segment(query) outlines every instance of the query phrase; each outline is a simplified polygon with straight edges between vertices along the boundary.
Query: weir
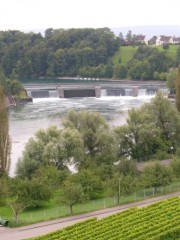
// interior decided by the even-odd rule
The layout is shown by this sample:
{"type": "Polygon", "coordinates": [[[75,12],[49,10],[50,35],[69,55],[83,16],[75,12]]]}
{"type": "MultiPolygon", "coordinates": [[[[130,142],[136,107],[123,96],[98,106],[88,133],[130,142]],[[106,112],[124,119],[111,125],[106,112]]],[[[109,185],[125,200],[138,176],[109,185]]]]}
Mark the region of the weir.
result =
{"type": "Polygon", "coordinates": [[[159,89],[163,91],[163,92],[167,92],[167,88],[165,86],[163,87],[159,87],[159,85],[152,85],[148,86],[148,85],[143,86],[141,85],[137,86],[133,85],[107,84],[97,85],[89,85],[85,84],[83,85],[57,85],[49,87],[48,85],[44,86],[38,85],[27,87],[29,86],[25,87],[29,96],[33,98],[54,98],[52,97],[59,98],[75,98],[90,97],[94,97],[98,98],[106,96],[131,96],[135,97],[144,95],[155,95],[155,94],[159,89]]]}
{"type": "Polygon", "coordinates": [[[59,97],[60,98],[65,98],[82,97],[94,97],[98,98],[101,97],[101,87],[97,86],[95,86],[95,88],[90,87],[89,89],[87,86],[83,88],[75,88],[67,87],[69,88],[62,86],[61,86],[56,89],[58,89],[59,97]]]}

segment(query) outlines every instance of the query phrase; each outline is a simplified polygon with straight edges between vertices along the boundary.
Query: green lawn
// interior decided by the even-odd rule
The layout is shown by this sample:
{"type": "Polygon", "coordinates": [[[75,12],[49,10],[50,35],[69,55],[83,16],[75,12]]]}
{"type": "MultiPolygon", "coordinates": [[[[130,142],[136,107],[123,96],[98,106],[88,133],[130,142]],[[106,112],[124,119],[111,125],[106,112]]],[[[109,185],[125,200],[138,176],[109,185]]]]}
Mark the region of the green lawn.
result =
{"type": "Polygon", "coordinates": [[[124,64],[126,64],[133,56],[137,49],[137,47],[131,46],[121,46],[118,51],[117,51],[113,57],[113,59],[112,60],[114,65],[119,64],[119,59],[121,59],[121,63],[124,64]]]}
{"type": "MultiPolygon", "coordinates": [[[[170,56],[174,61],[176,58],[176,52],[178,47],[179,49],[179,46],[177,45],[170,45],[169,49],[167,50],[166,51],[167,56],[170,56]]],[[[165,51],[162,46],[154,46],[160,51],[165,51]]]]}

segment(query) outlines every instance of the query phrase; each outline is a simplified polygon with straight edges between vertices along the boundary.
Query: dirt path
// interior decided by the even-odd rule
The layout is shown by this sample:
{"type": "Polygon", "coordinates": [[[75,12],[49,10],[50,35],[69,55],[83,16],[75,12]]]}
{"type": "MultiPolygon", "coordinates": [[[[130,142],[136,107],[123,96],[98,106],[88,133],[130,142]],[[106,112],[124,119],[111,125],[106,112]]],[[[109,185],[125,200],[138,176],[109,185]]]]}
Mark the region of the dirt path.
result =
{"type": "Polygon", "coordinates": [[[97,219],[100,219],[121,211],[125,210],[133,206],[142,207],[157,201],[162,200],[169,198],[173,196],[180,196],[180,192],[175,192],[177,193],[172,193],[167,195],[161,196],[156,197],[137,202],[126,204],[124,205],[111,208],[108,208],[97,211],[70,217],[62,218],[54,220],[44,222],[30,225],[23,227],[11,229],[9,228],[0,227],[0,240],[21,240],[43,235],[50,232],[63,228],[81,221],[83,221],[93,217],[97,217],[97,219]]]}

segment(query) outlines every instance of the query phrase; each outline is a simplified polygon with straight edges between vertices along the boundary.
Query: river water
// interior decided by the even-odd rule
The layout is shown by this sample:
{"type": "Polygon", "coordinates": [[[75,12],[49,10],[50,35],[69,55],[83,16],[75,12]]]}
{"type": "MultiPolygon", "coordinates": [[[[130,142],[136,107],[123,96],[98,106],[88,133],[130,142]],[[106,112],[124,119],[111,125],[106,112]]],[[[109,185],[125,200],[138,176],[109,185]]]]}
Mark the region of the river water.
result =
{"type": "Polygon", "coordinates": [[[111,127],[119,125],[125,124],[126,119],[127,115],[127,110],[133,107],[141,106],[144,102],[149,102],[153,95],[147,95],[143,94],[136,97],[127,96],[119,97],[112,97],[90,98],[73,98],[69,99],[49,98],[39,98],[33,99],[33,103],[30,103],[12,108],[9,111],[10,130],[10,134],[12,139],[12,148],[11,161],[10,176],[15,176],[15,167],[19,157],[21,156],[24,148],[30,137],[33,137],[35,133],[40,129],[45,129],[52,125],[55,125],[62,128],[62,120],[70,109],[81,110],[96,111],[101,113],[107,120],[111,127]]]}

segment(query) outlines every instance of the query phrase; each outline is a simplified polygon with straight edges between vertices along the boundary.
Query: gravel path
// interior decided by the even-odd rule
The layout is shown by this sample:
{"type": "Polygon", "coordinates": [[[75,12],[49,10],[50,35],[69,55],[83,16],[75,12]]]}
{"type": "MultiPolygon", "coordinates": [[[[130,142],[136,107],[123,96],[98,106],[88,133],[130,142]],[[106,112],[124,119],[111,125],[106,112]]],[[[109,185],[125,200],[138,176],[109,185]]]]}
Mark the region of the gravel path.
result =
{"type": "Polygon", "coordinates": [[[180,192],[175,192],[177,193],[173,193],[166,195],[160,196],[152,198],[137,202],[126,204],[124,205],[111,208],[107,208],[100,210],[84,214],[53,220],[39,223],[17,228],[10,228],[0,227],[0,240],[21,240],[30,238],[46,234],[53,231],[63,228],[81,221],[83,221],[93,217],[97,217],[97,219],[100,219],[121,211],[123,211],[129,208],[134,206],[141,207],[145,206],[157,201],[162,200],[169,198],[173,196],[180,196],[180,192]]]}

